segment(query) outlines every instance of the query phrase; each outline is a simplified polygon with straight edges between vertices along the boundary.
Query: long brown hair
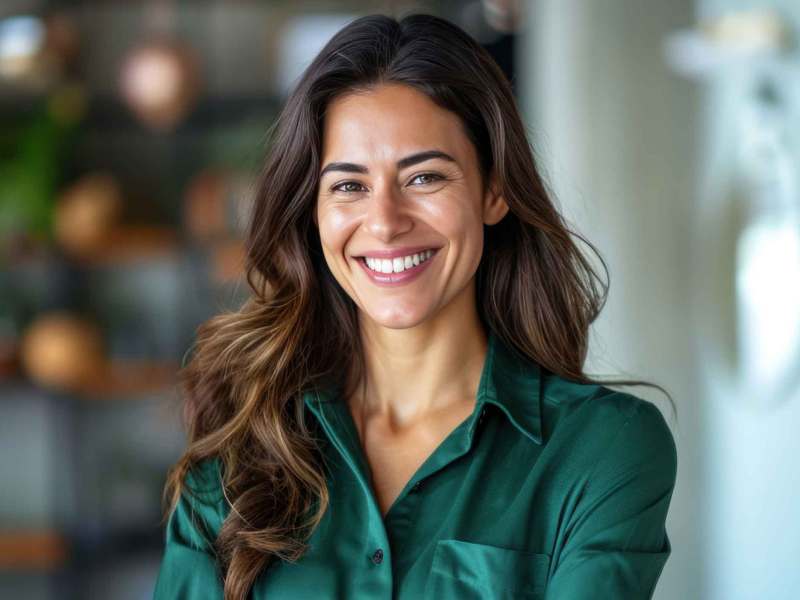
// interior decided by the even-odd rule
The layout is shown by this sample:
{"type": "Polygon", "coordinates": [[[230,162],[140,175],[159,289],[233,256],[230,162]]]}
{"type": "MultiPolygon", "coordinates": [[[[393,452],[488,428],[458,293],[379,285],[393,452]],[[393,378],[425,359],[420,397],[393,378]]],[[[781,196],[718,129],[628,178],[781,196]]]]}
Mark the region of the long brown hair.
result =
{"type": "Polygon", "coordinates": [[[511,211],[496,225],[485,228],[485,250],[476,274],[477,307],[483,325],[549,372],[573,381],[595,384],[651,386],[672,397],[661,386],[637,380],[596,380],[583,373],[590,326],[603,308],[608,291],[572,238],[581,239],[600,257],[592,244],[566,226],[540,176],[509,81],[485,49],[455,24],[431,15],[411,14],[399,20],[382,14],[356,18],[329,41],[300,77],[267,138],[268,148],[246,237],[246,280],[253,294],[238,310],[218,315],[199,326],[191,360],[181,371],[188,441],[186,451],[170,471],[164,491],[165,520],[180,498],[187,472],[204,459],[219,457],[223,475],[222,485],[230,510],[214,544],[224,575],[225,600],[244,600],[258,575],[275,559],[294,561],[304,554],[307,540],[327,509],[329,499],[323,463],[312,426],[304,420],[303,392],[319,386],[341,385],[348,396],[364,371],[356,307],[328,270],[313,221],[321,156],[321,132],[326,106],[334,97],[389,82],[409,85],[460,117],[478,154],[484,189],[493,171],[511,211]]]}

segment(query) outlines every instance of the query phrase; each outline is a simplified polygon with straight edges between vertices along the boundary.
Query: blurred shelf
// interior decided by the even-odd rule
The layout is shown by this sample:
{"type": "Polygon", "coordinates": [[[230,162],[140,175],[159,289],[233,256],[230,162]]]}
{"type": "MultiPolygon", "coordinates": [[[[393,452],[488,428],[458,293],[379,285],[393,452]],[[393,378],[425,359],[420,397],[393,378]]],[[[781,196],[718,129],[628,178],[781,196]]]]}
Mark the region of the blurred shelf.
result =
{"type": "Polygon", "coordinates": [[[62,566],[65,562],[69,553],[67,541],[61,533],[53,530],[19,530],[15,531],[0,531],[0,569],[4,570],[15,569],[50,569],[62,566]]]}
{"type": "Polygon", "coordinates": [[[135,262],[176,257],[183,248],[177,232],[172,228],[154,225],[152,226],[122,227],[110,231],[103,242],[102,247],[84,256],[69,259],[79,266],[119,266],[135,262]]]}
{"type": "Polygon", "coordinates": [[[82,397],[93,400],[115,399],[137,397],[154,393],[171,391],[177,382],[177,375],[180,365],[178,361],[157,362],[151,361],[135,361],[128,359],[124,361],[119,360],[113,361],[103,375],[92,381],[80,392],[82,397]]]}
{"type": "Polygon", "coordinates": [[[164,537],[163,529],[159,526],[146,526],[105,531],[92,535],[59,531],[55,529],[41,529],[0,531],[0,572],[13,570],[26,571],[35,570],[42,571],[89,565],[94,567],[138,554],[163,551],[164,537]]]}
{"type": "Polygon", "coordinates": [[[56,243],[42,243],[23,252],[17,252],[11,255],[3,268],[10,273],[23,271],[56,268],[75,268],[119,266],[126,266],[140,262],[150,262],[167,258],[172,259],[183,253],[189,253],[193,248],[182,240],[180,233],[169,227],[154,225],[129,228],[110,234],[99,250],[79,257],[66,254],[56,243]]]}
{"type": "Polygon", "coordinates": [[[80,390],[69,391],[53,389],[42,386],[20,374],[10,378],[0,379],[0,397],[13,394],[26,393],[41,395],[55,395],[59,397],[67,396],[90,402],[101,402],[124,400],[133,400],[159,394],[170,395],[175,392],[180,364],[178,360],[151,361],[127,359],[123,360],[115,359],[102,375],[94,379],[80,390]]]}
{"type": "Polygon", "coordinates": [[[221,282],[237,276],[232,272],[244,259],[244,241],[236,235],[205,240],[186,238],[182,232],[169,226],[153,225],[149,226],[122,227],[112,232],[97,251],[81,256],[68,255],[55,244],[42,244],[25,252],[13,255],[3,267],[8,274],[28,270],[70,268],[85,269],[135,266],[139,263],[179,259],[184,257],[205,255],[212,275],[223,274],[218,278],[221,282]]]}

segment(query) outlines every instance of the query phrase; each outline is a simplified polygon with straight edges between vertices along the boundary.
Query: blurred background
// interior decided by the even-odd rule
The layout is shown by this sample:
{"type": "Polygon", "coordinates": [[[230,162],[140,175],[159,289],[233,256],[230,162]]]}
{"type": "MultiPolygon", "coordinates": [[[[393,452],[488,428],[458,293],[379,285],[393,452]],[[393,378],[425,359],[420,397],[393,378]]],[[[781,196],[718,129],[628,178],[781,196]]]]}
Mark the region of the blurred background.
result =
{"type": "Polygon", "coordinates": [[[800,446],[800,216],[798,145],[800,118],[800,62],[796,46],[800,7],[795,1],[683,0],[462,0],[438,1],[182,0],[2,0],[0,21],[0,598],[150,598],[163,549],[160,496],[165,474],[184,446],[175,376],[199,324],[215,313],[236,307],[249,293],[242,277],[242,237],[268,130],[299,73],[334,32],[360,14],[430,12],[457,22],[489,50],[512,81],[542,171],[568,221],[598,248],[609,267],[611,290],[602,317],[594,324],[587,372],[598,376],[643,378],[664,385],[677,401],[677,419],[662,395],[646,388],[625,388],[661,406],[679,445],[679,473],[667,526],[673,550],[656,590],[656,599],[790,599],[800,587],[800,471],[794,465],[800,446]]]}

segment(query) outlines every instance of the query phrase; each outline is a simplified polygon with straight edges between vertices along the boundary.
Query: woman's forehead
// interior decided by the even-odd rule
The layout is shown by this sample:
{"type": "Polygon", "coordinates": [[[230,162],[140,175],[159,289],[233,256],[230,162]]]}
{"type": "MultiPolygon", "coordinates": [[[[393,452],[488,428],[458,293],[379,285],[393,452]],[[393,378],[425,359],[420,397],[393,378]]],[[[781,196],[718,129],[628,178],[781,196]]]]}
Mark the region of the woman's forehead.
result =
{"type": "Polygon", "coordinates": [[[349,94],[333,101],[326,112],[323,134],[323,163],[330,161],[342,161],[362,163],[390,160],[394,162],[407,155],[432,148],[437,148],[449,154],[458,160],[463,153],[461,146],[468,142],[457,115],[440,107],[422,93],[407,87],[388,84],[374,91],[349,94]]]}

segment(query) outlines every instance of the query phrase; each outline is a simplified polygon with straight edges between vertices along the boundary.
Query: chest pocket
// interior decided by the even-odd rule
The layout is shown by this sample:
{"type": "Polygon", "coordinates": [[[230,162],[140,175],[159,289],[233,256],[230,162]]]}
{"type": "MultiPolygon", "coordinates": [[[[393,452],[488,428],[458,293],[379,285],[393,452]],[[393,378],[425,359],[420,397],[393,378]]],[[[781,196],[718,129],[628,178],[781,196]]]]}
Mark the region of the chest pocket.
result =
{"type": "Polygon", "coordinates": [[[425,588],[425,598],[469,600],[509,600],[516,599],[541,600],[544,596],[551,558],[549,554],[534,553],[446,538],[437,542],[434,552],[431,572],[425,588]]]}

